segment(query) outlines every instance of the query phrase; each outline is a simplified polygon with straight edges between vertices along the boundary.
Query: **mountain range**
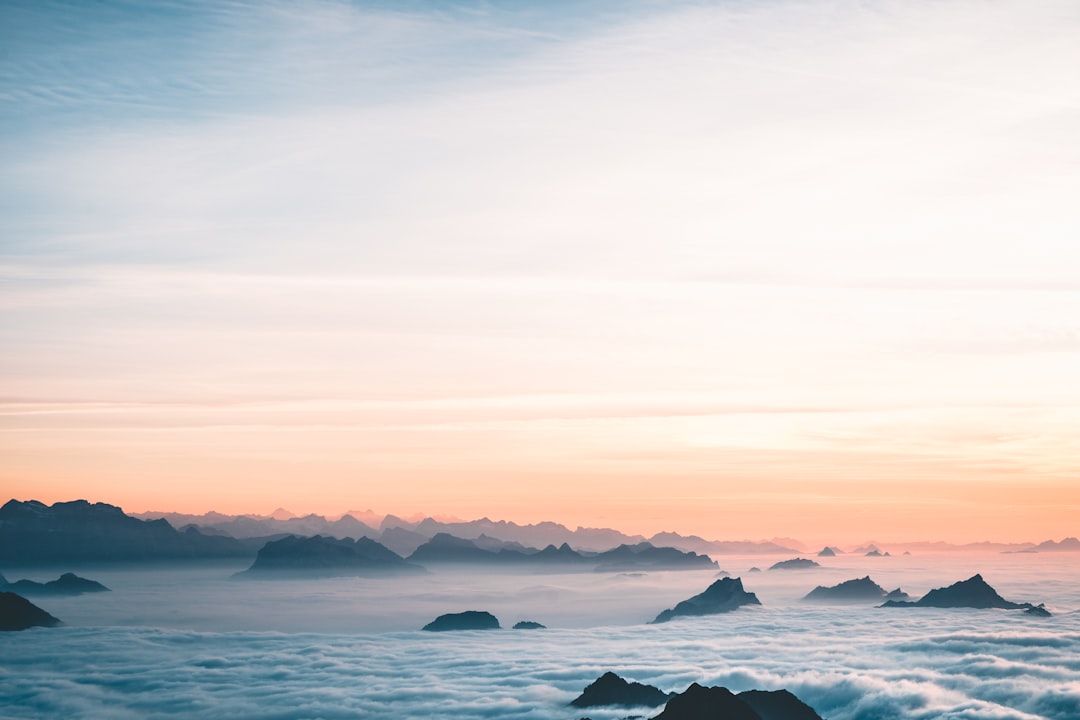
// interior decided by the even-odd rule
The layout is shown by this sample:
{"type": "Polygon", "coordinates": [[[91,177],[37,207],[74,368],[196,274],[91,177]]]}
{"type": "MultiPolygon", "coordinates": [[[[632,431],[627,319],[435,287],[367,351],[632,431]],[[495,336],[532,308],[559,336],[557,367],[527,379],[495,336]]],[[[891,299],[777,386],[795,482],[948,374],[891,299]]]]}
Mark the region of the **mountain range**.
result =
{"type": "Polygon", "coordinates": [[[0,507],[0,561],[6,564],[84,561],[132,561],[171,558],[215,558],[248,556],[253,552],[237,539],[230,537],[205,535],[195,528],[188,528],[181,532],[164,520],[145,521],[127,515],[118,507],[104,503],[90,503],[84,500],[57,503],[49,506],[34,500],[23,502],[12,500],[0,507]]]}
{"type": "Polygon", "coordinates": [[[798,549],[771,541],[718,541],[672,532],[657,533],[651,537],[624,533],[614,529],[579,527],[573,530],[561,524],[550,521],[523,525],[514,522],[485,518],[469,521],[445,521],[428,517],[415,522],[388,514],[376,525],[370,511],[364,511],[364,522],[349,514],[332,520],[320,515],[294,516],[278,508],[272,515],[244,515],[232,516],[214,512],[198,515],[168,512],[146,512],[132,514],[139,519],[164,519],[177,528],[195,527],[204,534],[225,535],[239,539],[262,538],[292,534],[310,536],[356,537],[365,536],[377,540],[400,555],[406,556],[440,533],[471,540],[490,538],[531,548],[567,544],[582,551],[601,552],[623,545],[634,545],[646,541],[655,546],[664,546],[701,554],[752,554],[797,553],[798,549]]]}

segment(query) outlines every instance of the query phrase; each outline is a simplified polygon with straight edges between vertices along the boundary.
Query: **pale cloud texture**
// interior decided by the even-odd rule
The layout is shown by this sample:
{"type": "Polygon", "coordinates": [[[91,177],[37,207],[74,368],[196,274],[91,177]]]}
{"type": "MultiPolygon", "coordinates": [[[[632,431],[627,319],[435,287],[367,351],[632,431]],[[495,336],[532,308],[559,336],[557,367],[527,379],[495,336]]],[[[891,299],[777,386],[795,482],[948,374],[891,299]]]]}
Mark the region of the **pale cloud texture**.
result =
{"type": "MultiPolygon", "coordinates": [[[[926,559],[845,557],[826,560],[822,570],[743,574],[747,589],[758,593],[764,605],[717,616],[645,625],[657,610],[699,591],[713,578],[711,573],[543,575],[437,573],[414,581],[343,579],[307,582],[229,582],[225,565],[203,569],[87,569],[82,573],[106,581],[114,592],[53,601],[45,607],[68,621],[69,627],[4,634],[0,714],[88,717],[467,718],[526,718],[562,720],[581,716],[566,704],[607,669],[666,690],[683,690],[691,682],[724,685],[734,690],[787,688],[831,720],[1031,719],[1070,720],[1080,711],[1080,600],[1067,557],[997,555],[926,559]],[[801,606],[796,599],[815,584],[867,573],[890,587],[899,583],[915,593],[965,577],[975,567],[1007,598],[1047,601],[1057,615],[1039,619],[1014,611],[801,606]],[[520,618],[549,624],[548,630],[427,633],[415,630],[435,615],[464,609],[490,609],[507,627],[520,618]]],[[[615,720],[632,713],[624,709],[589,709],[596,720],[615,720]]]]}

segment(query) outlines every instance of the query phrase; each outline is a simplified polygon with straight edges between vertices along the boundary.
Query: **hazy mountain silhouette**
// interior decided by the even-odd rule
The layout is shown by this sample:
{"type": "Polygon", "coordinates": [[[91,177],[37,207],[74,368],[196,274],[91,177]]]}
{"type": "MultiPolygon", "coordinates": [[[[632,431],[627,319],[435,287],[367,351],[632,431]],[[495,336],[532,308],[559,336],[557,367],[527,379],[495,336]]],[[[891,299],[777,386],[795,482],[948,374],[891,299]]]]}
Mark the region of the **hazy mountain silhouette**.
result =
{"type": "Polygon", "coordinates": [[[674,608],[662,611],[652,622],[654,624],[663,623],[680,616],[699,616],[730,612],[744,605],[761,605],[755,594],[745,591],[740,578],[721,578],[710,585],[704,592],[678,603],[674,608]]]}
{"type": "Polygon", "coordinates": [[[535,564],[566,565],[584,565],[590,563],[589,559],[574,550],[568,544],[564,543],[558,547],[552,544],[544,548],[538,552],[530,556],[530,562],[535,564]]]}
{"type": "Polygon", "coordinates": [[[666,569],[698,569],[717,568],[717,563],[707,556],[691,552],[686,552],[670,547],[656,547],[648,542],[641,542],[633,545],[621,545],[611,550],[597,554],[593,559],[597,562],[597,571],[611,572],[631,570],[666,569]]]}
{"type": "Polygon", "coordinates": [[[23,502],[12,500],[0,508],[0,562],[23,564],[93,560],[100,561],[118,561],[209,558],[218,557],[249,557],[253,552],[234,538],[204,535],[194,528],[180,533],[165,520],[145,521],[126,515],[121,508],[103,503],[90,503],[84,500],[61,502],[48,506],[34,500],[23,502]]]}
{"type": "Polygon", "coordinates": [[[540,623],[533,621],[520,621],[514,624],[512,629],[519,630],[523,630],[546,629],[546,626],[540,623]]]}
{"type": "Polygon", "coordinates": [[[380,534],[377,529],[347,514],[336,520],[330,520],[323,516],[314,514],[296,516],[280,508],[268,516],[250,515],[229,516],[214,512],[198,515],[168,512],[154,512],[140,513],[136,516],[145,519],[164,518],[176,527],[194,525],[206,534],[222,534],[239,539],[257,538],[286,534],[306,536],[321,535],[340,538],[349,537],[376,537],[380,534]]]}
{"type": "Polygon", "coordinates": [[[834,586],[817,586],[804,597],[803,601],[820,602],[836,602],[840,603],[855,602],[878,602],[882,600],[905,600],[910,597],[899,588],[888,592],[868,577],[861,578],[846,581],[834,586]]]}
{"type": "Polygon", "coordinates": [[[599,572],[620,572],[630,570],[669,570],[715,568],[717,564],[706,556],[671,548],[658,548],[646,542],[629,545],[621,545],[605,552],[585,554],[577,552],[565,543],[558,547],[550,545],[541,550],[481,537],[477,539],[460,538],[446,533],[439,533],[418,548],[407,558],[412,562],[428,564],[450,563],[461,564],[499,565],[513,564],[535,567],[547,566],[564,568],[593,569],[599,572]]]}
{"type": "Polygon", "coordinates": [[[1067,537],[1059,542],[1048,540],[1038,544],[1032,550],[1036,552],[1080,552],[1080,539],[1073,537],[1067,537]]]}
{"type": "Polygon", "coordinates": [[[675,532],[660,532],[647,540],[656,546],[667,546],[708,555],[727,554],[758,554],[791,553],[799,552],[794,548],[785,546],[772,541],[710,541],[695,535],[685,536],[675,532]]]}
{"type": "Polygon", "coordinates": [[[440,532],[415,550],[408,558],[412,562],[435,563],[459,563],[478,564],[501,563],[525,563],[536,551],[528,552],[496,546],[487,543],[488,547],[480,547],[476,540],[466,539],[440,532]]]}
{"type": "Polygon", "coordinates": [[[403,527],[390,527],[382,530],[378,538],[379,542],[403,557],[407,557],[431,538],[403,527]]]}
{"type": "Polygon", "coordinates": [[[826,546],[820,551],[816,554],[820,557],[836,557],[837,553],[836,549],[826,546]]]}
{"type": "Polygon", "coordinates": [[[25,596],[65,596],[78,595],[86,593],[110,591],[107,587],[95,581],[80,577],[72,573],[65,573],[56,580],[41,583],[25,579],[9,583],[0,574],[0,590],[12,592],[25,596]]]}
{"type": "Polygon", "coordinates": [[[636,682],[629,682],[609,670],[584,689],[580,695],[569,703],[572,706],[581,708],[603,706],[640,707],[655,707],[666,703],[672,695],[663,692],[656,687],[636,682]]]}
{"type": "Polygon", "coordinates": [[[946,608],[970,608],[987,609],[991,608],[1012,609],[1020,609],[1034,607],[1029,603],[1017,603],[1005,600],[978,574],[968,579],[943,588],[932,590],[916,602],[889,600],[881,607],[923,607],[946,608]]]}
{"type": "Polygon", "coordinates": [[[781,570],[804,569],[820,567],[819,563],[810,559],[800,558],[796,558],[778,562],[770,566],[769,570],[781,570]]]}
{"type": "Polygon", "coordinates": [[[426,573],[424,568],[408,562],[377,542],[365,537],[354,540],[319,536],[309,537],[288,536],[282,539],[267,543],[258,553],[251,567],[235,576],[245,577],[298,575],[309,577],[390,575],[426,573]]]}
{"type": "Polygon", "coordinates": [[[34,627],[52,627],[62,624],[60,620],[50,614],[14,592],[0,591],[0,631],[16,631],[34,627]]]}
{"type": "Polygon", "coordinates": [[[500,624],[496,617],[487,611],[465,611],[458,613],[453,613],[441,615],[421,629],[428,631],[485,630],[494,629],[500,629],[500,624]]]}

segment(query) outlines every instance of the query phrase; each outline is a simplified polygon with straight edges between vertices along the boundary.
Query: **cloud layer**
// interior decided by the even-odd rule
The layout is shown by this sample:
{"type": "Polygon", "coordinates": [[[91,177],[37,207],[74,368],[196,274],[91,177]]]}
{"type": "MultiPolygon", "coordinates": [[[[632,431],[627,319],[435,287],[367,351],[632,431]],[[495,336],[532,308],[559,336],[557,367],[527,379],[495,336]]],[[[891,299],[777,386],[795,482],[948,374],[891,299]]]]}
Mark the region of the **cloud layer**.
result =
{"type": "MultiPolygon", "coordinates": [[[[1042,584],[1054,577],[1064,586],[1049,597],[1058,614],[1045,620],[1009,611],[889,610],[866,607],[803,608],[786,599],[822,579],[820,573],[744,576],[766,605],[719,616],[683,619],[660,626],[642,624],[656,608],[700,589],[707,580],[701,573],[666,573],[644,576],[432,576],[427,595],[411,580],[251,584],[227,582],[222,568],[96,572],[114,588],[106,606],[99,597],[71,599],[47,608],[70,622],[67,628],[4,634],[0,716],[275,718],[524,718],[560,720],[576,716],[566,704],[606,669],[667,690],[682,690],[693,681],[744,690],[788,688],[830,720],[912,719],[1071,720],[1080,710],[1080,601],[1074,576],[1056,561],[1028,558],[1027,572],[1016,572],[1015,559],[983,558],[982,567],[1007,597],[1043,592],[1042,584]],[[442,611],[492,609],[506,627],[519,619],[535,619],[551,626],[545,631],[490,631],[432,634],[414,630],[378,631],[380,613],[387,628],[419,625],[442,611]],[[325,632],[273,631],[308,626],[325,632]],[[105,626],[86,621],[99,611],[105,626]],[[260,631],[226,631],[230,624],[260,631]]],[[[915,564],[902,569],[912,589],[937,582],[915,564]]],[[[850,573],[866,569],[862,557],[821,572],[850,573]]],[[[935,572],[955,575],[967,559],[944,560],[935,572]]],[[[589,714],[602,720],[622,718],[626,711],[596,709],[589,714]]]]}

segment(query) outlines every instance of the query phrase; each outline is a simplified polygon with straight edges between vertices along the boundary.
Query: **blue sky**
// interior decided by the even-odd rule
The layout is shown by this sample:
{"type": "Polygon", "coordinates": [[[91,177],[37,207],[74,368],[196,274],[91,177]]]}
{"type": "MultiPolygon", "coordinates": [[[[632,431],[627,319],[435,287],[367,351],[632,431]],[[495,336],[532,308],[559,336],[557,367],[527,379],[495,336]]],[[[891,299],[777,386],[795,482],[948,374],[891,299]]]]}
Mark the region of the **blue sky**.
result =
{"type": "Polygon", "coordinates": [[[405,4],[342,3],[3,3],[0,7],[0,248],[5,300],[0,316],[5,392],[3,450],[12,459],[1,479],[20,496],[63,501],[75,493],[139,508],[202,510],[238,508],[257,492],[297,511],[359,507],[534,519],[555,495],[584,519],[604,512],[631,531],[667,529],[683,521],[702,533],[717,507],[774,508],[778,527],[797,517],[797,504],[864,508],[868,524],[902,498],[909,530],[922,529],[922,503],[965,518],[972,534],[996,529],[1025,486],[1047,499],[1022,511],[1026,526],[1064,529],[1076,508],[1080,259],[1080,93],[1075,78],[1080,11],[1072,2],[788,2],[763,3],[405,4]],[[619,482],[626,507],[606,505],[619,482]],[[914,501],[905,482],[929,487],[914,501]],[[990,484],[985,504],[970,488],[990,484]]]}

